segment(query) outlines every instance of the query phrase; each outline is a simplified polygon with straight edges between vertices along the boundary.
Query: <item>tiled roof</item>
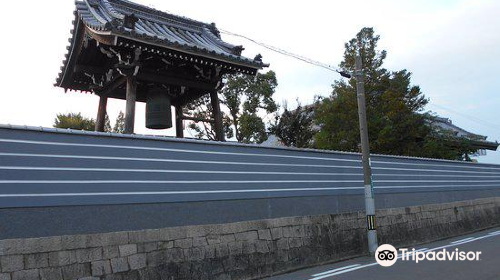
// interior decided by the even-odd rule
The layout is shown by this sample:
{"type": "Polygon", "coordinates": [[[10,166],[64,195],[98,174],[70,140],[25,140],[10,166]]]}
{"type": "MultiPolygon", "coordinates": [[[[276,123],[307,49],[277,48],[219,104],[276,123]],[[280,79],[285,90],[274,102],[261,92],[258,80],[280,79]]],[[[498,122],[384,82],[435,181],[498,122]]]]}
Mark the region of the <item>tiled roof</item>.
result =
{"type": "Polygon", "coordinates": [[[258,69],[267,66],[259,59],[251,59],[241,56],[242,47],[229,44],[221,40],[219,32],[214,24],[209,24],[174,15],[124,0],[77,0],[76,5],[76,13],[87,27],[98,32],[109,32],[110,34],[137,40],[177,50],[184,51],[215,59],[222,59],[226,61],[244,65],[244,66],[258,69]],[[131,26],[126,22],[132,22],[131,26]]]}

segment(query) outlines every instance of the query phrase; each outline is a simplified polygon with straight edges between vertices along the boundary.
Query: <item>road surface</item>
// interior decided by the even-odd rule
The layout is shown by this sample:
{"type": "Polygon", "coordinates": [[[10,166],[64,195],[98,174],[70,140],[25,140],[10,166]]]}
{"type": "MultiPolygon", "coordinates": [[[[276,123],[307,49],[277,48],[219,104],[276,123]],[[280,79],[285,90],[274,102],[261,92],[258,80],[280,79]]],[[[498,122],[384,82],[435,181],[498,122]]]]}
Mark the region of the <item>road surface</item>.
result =
{"type": "Polygon", "coordinates": [[[477,262],[467,260],[461,261],[435,261],[425,260],[419,262],[398,260],[392,267],[383,267],[377,264],[373,257],[363,257],[336,263],[302,270],[265,279],[270,280],[354,280],[362,279],[379,280],[405,279],[412,280],[452,279],[457,280],[500,280],[500,228],[496,228],[450,239],[409,248],[410,250],[414,248],[423,252],[433,251],[438,252],[444,249],[449,252],[462,251],[481,251],[480,258],[477,262]]]}

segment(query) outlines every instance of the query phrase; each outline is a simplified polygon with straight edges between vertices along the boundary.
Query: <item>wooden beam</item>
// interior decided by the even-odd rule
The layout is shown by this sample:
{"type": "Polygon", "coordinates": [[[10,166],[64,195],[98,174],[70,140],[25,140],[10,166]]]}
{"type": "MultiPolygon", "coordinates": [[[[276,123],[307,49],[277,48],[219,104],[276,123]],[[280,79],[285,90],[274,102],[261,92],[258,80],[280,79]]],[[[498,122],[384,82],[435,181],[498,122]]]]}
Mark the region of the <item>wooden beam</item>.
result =
{"type": "Polygon", "coordinates": [[[106,84],[100,89],[94,92],[100,96],[109,96],[112,91],[113,91],[125,83],[127,79],[125,76],[119,76],[107,84],[106,84]]]}
{"type": "Polygon", "coordinates": [[[105,69],[101,67],[89,66],[90,65],[77,64],[79,65],[75,65],[74,70],[73,68],[74,73],[85,73],[94,74],[103,75],[107,73],[109,69],[105,69]]]}
{"type": "Polygon", "coordinates": [[[104,132],[105,122],[106,110],[107,104],[107,100],[108,98],[104,96],[100,96],[98,110],[95,126],[95,131],[102,132],[104,132]]]}
{"type": "Polygon", "coordinates": [[[135,110],[137,83],[134,77],[130,77],[130,76],[126,78],[127,89],[126,87],[126,107],[125,122],[124,133],[127,134],[134,134],[135,110]]]}
{"type": "Polygon", "coordinates": [[[177,86],[182,86],[190,88],[202,89],[207,91],[215,89],[216,84],[184,78],[180,77],[175,77],[145,72],[141,72],[137,74],[137,80],[142,81],[177,86]]]}
{"type": "Polygon", "coordinates": [[[213,90],[210,93],[211,100],[211,104],[213,109],[213,115],[215,130],[216,136],[216,140],[219,141],[225,141],[225,138],[223,128],[222,116],[219,103],[217,91],[213,90]]]}
{"type": "Polygon", "coordinates": [[[182,138],[184,137],[183,130],[184,130],[183,123],[183,119],[182,106],[178,105],[175,106],[176,120],[176,137],[178,138],[182,138]]]}
{"type": "Polygon", "coordinates": [[[115,37],[117,36],[111,35],[104,35],[96,33],[95,31],[88,27],[85,28],[87,34],[88,34],[97,41],[102,44],[109,45],[115,45],[116,38],[115,37]]]}

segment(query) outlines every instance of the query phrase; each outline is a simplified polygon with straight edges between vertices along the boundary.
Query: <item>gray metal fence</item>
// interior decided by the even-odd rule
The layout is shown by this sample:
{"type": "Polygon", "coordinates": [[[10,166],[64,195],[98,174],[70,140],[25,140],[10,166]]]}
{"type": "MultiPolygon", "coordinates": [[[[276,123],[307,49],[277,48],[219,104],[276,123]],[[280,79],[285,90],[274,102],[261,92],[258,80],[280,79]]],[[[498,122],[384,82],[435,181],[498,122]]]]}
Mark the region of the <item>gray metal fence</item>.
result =
{"type": "MultiPolygon", "coordinates": [[[[147,137],[104,137],[98,134],[49,133],[29,130],[9,129],[1,128],[0,136],[0,207],[50,206],[194,201],[295,196],[308,196],[363,193],[362,169],[359,154],[354,154],[292,149],[277,149],[235,144],[218,144],[202,141],[176,140],[162,137],[162,141],[152,141],[147,137]]],[[[493,165],[381,156],[374,156],[372,160],[376,193],[389,193],[431,191],[479,190],[500,188],[500,166],[493,165]]]]}
{"type": "MultiPolygon", "coordinates": [[[[336,211],[357,210],[363,201],[357,198],[363,194],[362,168],[359,154],[283,148],[270,148],[258,146],[145,136],[124,136],[101,133],[86,133],[62,130],[3,126],[0,130],[0,208],[5,209],[11,208],[151,204],[214,202],[220,203],[225,201],[289,199],[315,202],[325,198],[345,200],[335,202],[338,206],[336,211]],[[349,204],[348,199],[355,201],[349,204]]],[[[500,166],[496,165],[386,156],[373,156],[372,161],[374,185],[379,207],[422,204],[432,202],[500,195],[500,166]],[[440,197],[439,201],[429,201],[433,197],[440,197]]],[[[265,216],[287,215],[286,210],[275,210],[281,214],[270,214],[268,209],[265,216]]],[[[290,215],[303,214],[291,211],[290,215]]],[[[333,211],[325,208],[322,212],[333,211]]]]}

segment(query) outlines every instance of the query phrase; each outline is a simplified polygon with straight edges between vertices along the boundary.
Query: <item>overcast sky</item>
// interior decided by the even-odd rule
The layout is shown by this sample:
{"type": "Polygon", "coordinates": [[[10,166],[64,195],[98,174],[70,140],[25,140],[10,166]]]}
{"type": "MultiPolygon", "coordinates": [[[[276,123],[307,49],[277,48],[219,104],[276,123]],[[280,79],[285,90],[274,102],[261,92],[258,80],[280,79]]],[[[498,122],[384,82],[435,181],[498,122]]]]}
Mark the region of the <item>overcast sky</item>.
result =
{"type": "MultiPolygon", "coordinates": [[[[391,70],[407,69],[413,73],[413,83],[421,86],[423,93],[431,100],[427,109],[452,119],[453,123],[471,132],[488,136],[489,140],[500,140],[500,1],[421,0],[409,1],[268,1],[218,1],[184,0],[180,1],[136,0],[137,2],[176,14],[207,22],[215,22],[220,29],[242,34],[263,42],[336,66],[342,58],[344,43],[350,39],[364,26],[373,27],[381,36],[380,47],[389,51],[385,67],[391,70]]],[[[2,29],[0,49],[3,64],[0,70],[2,84],[1,95],[0,123],[51,127],[57,112],[81,112],[87,116],[95,118],[99,99],[94,95],[71,92],[65,93],[62,89],[53,87],[67,46],[75,2],[71,0],[31,1],[9,1],[0,18],[2,29]]],[[[294,104],[297,98],[304,104],[310,103],[315,95],[329,95],[332,82],[340,77],[334,73],[271,52],[236,38],[222,35],[224,40],[245,46],[244,55],[252,58],[259,52],[277,74],[279,84],[276,94],[276,101],[294,104]]],[[[136,132],[173,135],[175,131],[147,131],[144,124],[144,104],[137,104],[136,132]]],[[[113,122],[120,110],[126,109],[124,101],[110,100],[107,111],[113,122]]],[[[500,151],[488,151],[488,155],[478,158],[480,162],[500,163],[500,151]]]]}

